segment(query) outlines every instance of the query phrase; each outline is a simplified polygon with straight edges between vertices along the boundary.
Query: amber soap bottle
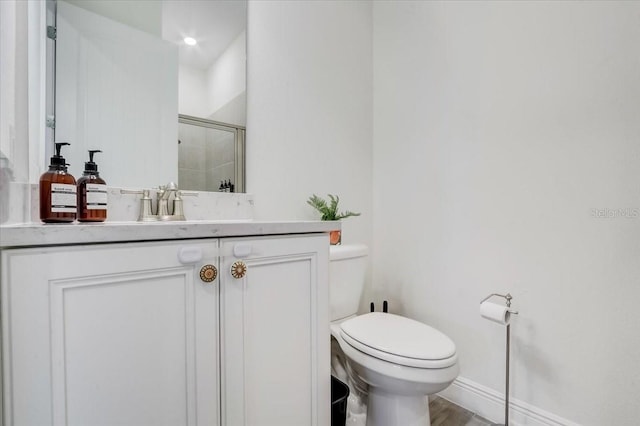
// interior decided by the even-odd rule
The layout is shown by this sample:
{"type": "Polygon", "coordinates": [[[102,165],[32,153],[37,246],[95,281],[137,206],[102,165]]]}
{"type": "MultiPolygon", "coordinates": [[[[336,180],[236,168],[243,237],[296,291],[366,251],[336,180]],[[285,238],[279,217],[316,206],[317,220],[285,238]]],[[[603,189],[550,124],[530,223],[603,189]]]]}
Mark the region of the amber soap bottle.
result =
{"type": "Polygon", "coordinates": [[[76,181],[74,177],[67,172],[67,165],[65,159],[60,154],[62,146],[71,144],[62,141],[61,143],[55,143],[55,154],[51,159],[49,170],[42,175],[39,182],[40,200],[40,219],[46,223],[58,223],[73,222],[76,218],[77,205],[76,198],[76,181]]]}
{"type": "Polygon", "coordinates": [[[106,182],[99,176],[97,164],[93,160],[94,154],[103,151],[97,150],[89,150],[89,161],[85,163],[84,175],[78,179],[77,188],[77,201],[78,221],[83,222],[102,222],[106,220],[107,216],[107,189],[106,182]]]}

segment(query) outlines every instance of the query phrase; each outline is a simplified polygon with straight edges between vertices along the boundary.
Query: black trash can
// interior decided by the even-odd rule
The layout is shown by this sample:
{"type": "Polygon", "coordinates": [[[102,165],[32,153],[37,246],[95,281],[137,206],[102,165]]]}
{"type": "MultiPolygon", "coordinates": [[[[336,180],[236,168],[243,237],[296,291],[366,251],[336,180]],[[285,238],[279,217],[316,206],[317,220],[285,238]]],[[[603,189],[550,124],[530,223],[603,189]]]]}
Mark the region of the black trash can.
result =
{"type": "Polygon", "coordinates": [[[347,401],[349,394],[349,389],[347,385],[333,376],[331,376],[331,426],[345,426],[346,421],[347,401]]]}

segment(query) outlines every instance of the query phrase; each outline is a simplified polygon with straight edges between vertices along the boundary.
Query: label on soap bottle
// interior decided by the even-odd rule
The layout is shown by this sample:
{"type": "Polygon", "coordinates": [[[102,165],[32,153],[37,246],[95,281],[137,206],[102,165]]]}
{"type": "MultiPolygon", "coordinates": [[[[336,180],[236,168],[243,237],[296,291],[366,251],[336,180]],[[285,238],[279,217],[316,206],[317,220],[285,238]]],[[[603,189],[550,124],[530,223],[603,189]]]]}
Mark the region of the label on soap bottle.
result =
{"type": "Polygon", "coordinates": [[[108,197],[107,196],[107,186],[103,184],[86,184],[86,198],[87,210],[106,210],[108,197]]]}
{"type": "Polygon", "coordinates": [[[76,213],[77,208],[76,187],[75,185],[55,183],[51,183],[51,212],[56,213],[76,213]]]}

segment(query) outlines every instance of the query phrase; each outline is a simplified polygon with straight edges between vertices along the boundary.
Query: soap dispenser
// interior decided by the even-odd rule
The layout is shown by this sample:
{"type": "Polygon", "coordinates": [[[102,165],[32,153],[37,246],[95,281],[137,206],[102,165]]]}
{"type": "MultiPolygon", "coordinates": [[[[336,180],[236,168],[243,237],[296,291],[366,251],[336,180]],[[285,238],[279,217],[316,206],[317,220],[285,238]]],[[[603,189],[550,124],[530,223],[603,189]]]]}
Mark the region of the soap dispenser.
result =
{"type": "Polygon", "coordinates": [[[107,189],[106,182],[99,176],[97,164],[93,160],[94,154],[98,152],[103,152],[100,150],[89,150],[89,161],[85,163],[84,175],[78,179],[77,186],[77,205],[78,221],[83,222],[102,222],[106,220],[107,216],[107,189]]]}
{"type": "Polygon", "coordinates": [[[55,154],[50,161],[49,170],[42,175],[39,182],[40,202],[40,219],[46,223],[58,223],[73,222],[76,218],[77,205],[76,196],[76,181],[74,177],[67,172],[67,165],[64,157],[60,154],[62,146],[71,144],[64,142],[55,143],[55,154]]]}

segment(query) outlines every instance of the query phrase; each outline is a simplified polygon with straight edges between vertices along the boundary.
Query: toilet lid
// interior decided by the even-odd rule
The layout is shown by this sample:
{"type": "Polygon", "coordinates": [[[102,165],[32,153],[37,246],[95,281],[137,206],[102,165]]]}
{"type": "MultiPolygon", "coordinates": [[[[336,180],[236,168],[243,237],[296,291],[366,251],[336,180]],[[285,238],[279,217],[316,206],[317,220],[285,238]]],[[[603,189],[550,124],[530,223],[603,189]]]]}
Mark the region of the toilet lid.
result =
{"type": "Polygon", "coordinates": [[[439,331],[423,323],[404,317],[387,313],[374,312],[355,317],[346,321],[341,324],[341,335],[346,342],[355,348],[371,356],[401,365],[423,368],[443,368],[453,365],[457,360],[455,345],[452,340],[439,331]]]}

